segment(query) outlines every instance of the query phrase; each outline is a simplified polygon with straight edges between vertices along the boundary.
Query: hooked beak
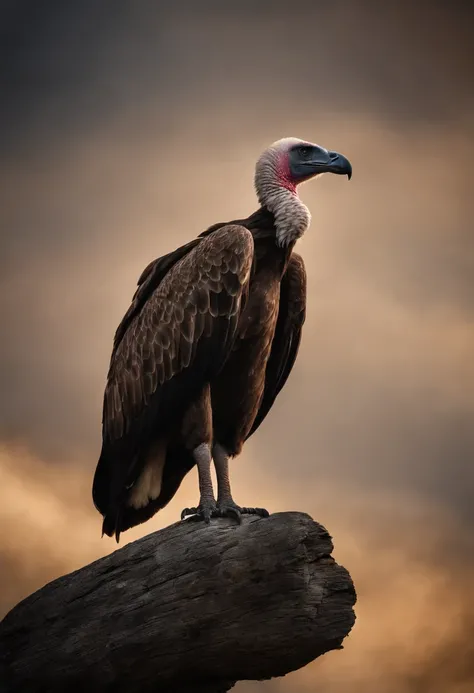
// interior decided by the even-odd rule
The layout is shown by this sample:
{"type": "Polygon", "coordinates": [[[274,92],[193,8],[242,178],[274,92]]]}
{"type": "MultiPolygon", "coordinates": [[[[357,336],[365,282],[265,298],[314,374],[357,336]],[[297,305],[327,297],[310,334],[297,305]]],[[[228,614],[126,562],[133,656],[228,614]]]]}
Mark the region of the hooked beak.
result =
{"type": "Polygon", "coordinates": [[[352,174],[352,166],[347,158],[337,152],[325,150],[321,148],[317,151],[312,159],[307,162],[307,167],[313,169],[314,174],[326,172],[341,175],[347,175],[350,181],[352,174]]]}

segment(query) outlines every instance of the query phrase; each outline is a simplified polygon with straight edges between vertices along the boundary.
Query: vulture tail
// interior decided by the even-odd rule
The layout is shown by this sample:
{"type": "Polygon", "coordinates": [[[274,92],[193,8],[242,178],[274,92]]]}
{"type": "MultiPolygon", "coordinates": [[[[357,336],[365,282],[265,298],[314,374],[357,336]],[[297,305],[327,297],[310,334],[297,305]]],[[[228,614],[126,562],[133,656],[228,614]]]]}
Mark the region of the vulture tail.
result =
{"type": "Polygon", "coordinates": [[[163,470],[162,489],[158,498],[149,502],[145,507],[135,508],[126,504],[124,496],[120,501],[110,505],[104,515],[102,527],[102,537],[105,533],[109,537],[115,537],[118,544],[121,533],[148,520],[167,505],[174,497],[185,476],[196,464],[192,453],[184,447],[180,446],[168,450],[166,456],[166,462],[163,470]]]}

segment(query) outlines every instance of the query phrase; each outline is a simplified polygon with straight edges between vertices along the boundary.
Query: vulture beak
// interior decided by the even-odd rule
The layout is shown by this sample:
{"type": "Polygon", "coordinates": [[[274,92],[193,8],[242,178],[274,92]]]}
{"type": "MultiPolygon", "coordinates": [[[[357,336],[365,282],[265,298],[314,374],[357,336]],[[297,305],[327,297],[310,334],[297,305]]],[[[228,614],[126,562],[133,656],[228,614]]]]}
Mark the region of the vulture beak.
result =
{"type": "Polygon", "coordinates": [[[323,173],[331,173],[341,175],[347,175],[350,181],[352,174],[352,168],[351,164],[347,158],[337,152],[326,150],[322,148],[315,148],[314,155],[311,159],[306,162],[308,167],[314,170],[314,174],[323,173]]]}

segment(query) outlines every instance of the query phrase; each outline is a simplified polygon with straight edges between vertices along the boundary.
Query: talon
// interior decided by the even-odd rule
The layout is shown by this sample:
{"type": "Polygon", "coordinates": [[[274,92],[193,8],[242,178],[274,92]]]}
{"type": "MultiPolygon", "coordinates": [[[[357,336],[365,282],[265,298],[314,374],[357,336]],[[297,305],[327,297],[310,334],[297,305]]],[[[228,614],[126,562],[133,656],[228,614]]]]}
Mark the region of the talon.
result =
{"type": "Polygon", "coordinates": [[[233,517],[240,525],[242,522],[241,511],[236,507],[231,506],[227,508],[225,514],[229,517],[233,517]]]}
{"type": "Polygon", "coordinates": [[[241,515],[242,509],[232,501],[228,502],[222,501],[217,505],[218,516],[222,517],[226,517],[234,519],[240,525],[242,521],[242,517],[241,515]]]}
{"type": "Polygon", "coordinates": [[[242,508],[241,510],[242,514],[255,515],[256,515],[263,518],[268,517],[269,517],[269,513],[266,509],[262,508],[242,508]]]}
{"type": "Polygon", "coordinates": [[[215,501],[207,502],[200,503],[198,507],[186,508],[182,511],[181,516],[182,520],[190,516],[188,520],[197,521],[204,521],[205,524],[209,524],[212,517],[218,516],[216,513],[216,506],[215,501]]]}

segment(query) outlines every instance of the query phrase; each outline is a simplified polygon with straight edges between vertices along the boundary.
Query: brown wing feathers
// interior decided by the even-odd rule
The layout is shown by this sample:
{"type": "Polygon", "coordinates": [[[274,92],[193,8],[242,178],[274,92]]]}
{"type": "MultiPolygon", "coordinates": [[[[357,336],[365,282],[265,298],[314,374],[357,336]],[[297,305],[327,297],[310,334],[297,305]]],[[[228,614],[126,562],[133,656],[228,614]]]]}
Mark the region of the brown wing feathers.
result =
{"type": "Polygon", "coordinates": [[[157,287],[172,267],[175,264],[199,243],[201,239],[197,238],[173,251],[149,263],[140,276],[137,282],[138,286],[133,297],[131,305],[123,318],[116,331],[114,338],[114,351],[122,339],[133,318],[138,314],[148,298],[157,287]]]}
{"type": "Polygon", "coordinates": [[[300,344],[302,327],[304,323],[306,310],[306,290],[307,286],[306,275],[303,259],[297,253],[292,253],[287,269],[281,280],[279,313],[270,355],[266,370],[264,395],[256,418],[247,439],[256,431],[269,412],[277,396],[285,384],[294,365],[300,344]]]}
{"type": "Polygon", "coordinates": [[[145,270],[143,284],[136,292],[133,303],[117,331],[104,397],[103,420],[103,446],[93,483],[93,498],[96,506],[104,516],[123,490],[139,474],[139,453],[151,435],[167,429],[184,410],[186,404],[222,366],[232,347],[242,302],[245,298],[253,257],[253,240],[249,231],[239,226],[225,226],[195,243],[173,264],[167,256],[145,270]]]}

